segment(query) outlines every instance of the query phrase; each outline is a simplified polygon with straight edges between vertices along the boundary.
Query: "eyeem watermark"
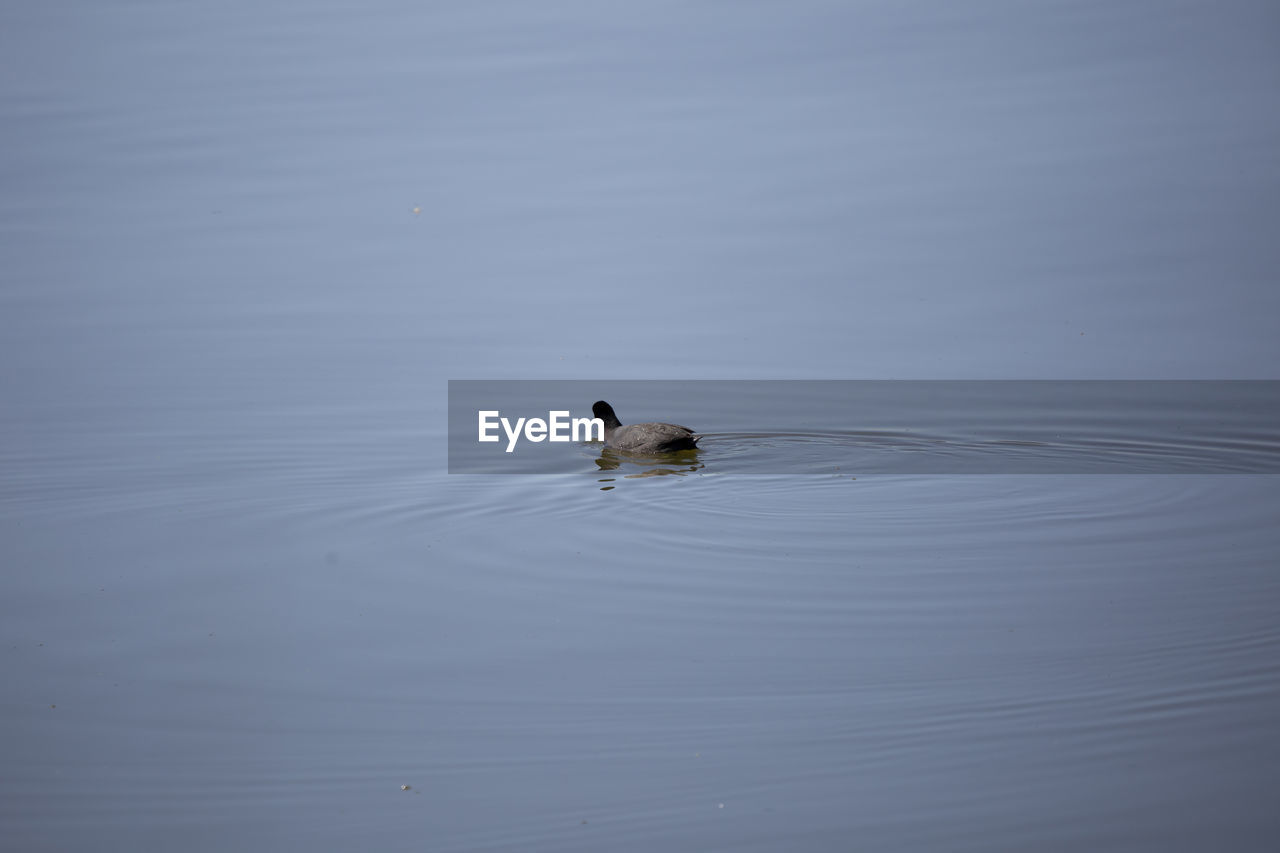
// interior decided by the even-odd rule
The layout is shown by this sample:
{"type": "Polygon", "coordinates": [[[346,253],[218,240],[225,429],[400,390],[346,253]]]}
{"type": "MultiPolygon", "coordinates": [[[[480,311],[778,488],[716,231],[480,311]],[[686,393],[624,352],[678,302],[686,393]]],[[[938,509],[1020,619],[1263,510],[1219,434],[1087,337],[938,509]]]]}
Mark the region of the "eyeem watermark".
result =
{"type": "Polygon", "coordinates": [[[506,434],[508,443],[505,452],[512,453],[521,435],[528,441],[537,443],[546,440],[557,442],[604,441],[604,422],[598,418],[571,418],[569,410],[548,411],[548,419],[534,418],[517,418],[514,424],[506,417],[500,417],[500,410],[479,410],[478,415],[478,442],[498,442],[502,439],[496,432],[500,426],[506,434]]]}
{"type": "Polygon", "coordinates": [[[602,424],[592,417],[591,401],[615,401],[632,422],[660,421],[691,422],[708,432],[697,463],[708,473],[857,475],[884,474],[1280,474],[1280,380],[1044,381],[1027,380],[911,381],[833,380],[590,380],[450,380],[448,384],[448,469],[451,474],[592,474],[626,464],[662,472],[675,463],[651,466],[605,450],[602,424]]]}

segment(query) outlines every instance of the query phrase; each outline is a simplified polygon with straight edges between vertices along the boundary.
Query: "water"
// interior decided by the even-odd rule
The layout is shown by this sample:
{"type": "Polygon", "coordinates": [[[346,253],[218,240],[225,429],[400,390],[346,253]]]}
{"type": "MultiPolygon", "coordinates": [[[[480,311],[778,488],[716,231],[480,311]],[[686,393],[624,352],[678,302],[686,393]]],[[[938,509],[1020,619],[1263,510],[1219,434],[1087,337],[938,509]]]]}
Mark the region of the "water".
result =
{"type": "Polygon", "coordinates": [[[12,5],[0,13],[0,565],[0,652],[0,835],[7,849],[847,850],[1273,849],[1280,712],[1280,492],[1273,466],[1276,424],[1174,396],[1160,418],[1134,419],[1128,401],[1099,398],[1069,413],[1043,405],[1014,434],[988,407],[962,404],[912,420],[798,423],[799,385],[734,400],[670,390],[651,399],[616,397],[622,380],[1276,379],[1280,118],[1274,109],[1276,11],[1267,3],[984,3],[611,6],[565,2],[446,8],[414,3],[180,6],[142,2],[12,5]],[[570,467],[541,477],[448,475],[449,379],[591,379],[626,419],[671,418],[714,434],[694,465],[665,477],[630,459],[603,471],[594,448],[568,447],[570,467]],[[1099,475],[968,475],[894,468],[922,434],[990,472],[1062,452],[1099,475]]]}

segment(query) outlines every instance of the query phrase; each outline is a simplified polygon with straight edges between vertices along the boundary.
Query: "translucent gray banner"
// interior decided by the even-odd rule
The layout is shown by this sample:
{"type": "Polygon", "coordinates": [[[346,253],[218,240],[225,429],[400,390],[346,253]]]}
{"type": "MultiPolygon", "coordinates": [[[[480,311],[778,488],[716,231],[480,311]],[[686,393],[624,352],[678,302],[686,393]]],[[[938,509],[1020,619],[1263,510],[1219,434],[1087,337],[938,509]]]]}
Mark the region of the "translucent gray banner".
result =
{"type": "Polygon", "coordinates": [[[677,381],[515,380],[450,380],[449,385],[449,472],[464,474],[537,474],[624,469],[713,473],[788,474],[1201,474],[1280,473],[1280,381],[961,381],[683,380],[677,381]],[[597,399],[611,403],[621,423],[665,422],[688,426],[699,435],[696,449],[673,453],[634,453],[614,449],[599,440],[599,424],[589,437],[586,432],[597,399]]]}

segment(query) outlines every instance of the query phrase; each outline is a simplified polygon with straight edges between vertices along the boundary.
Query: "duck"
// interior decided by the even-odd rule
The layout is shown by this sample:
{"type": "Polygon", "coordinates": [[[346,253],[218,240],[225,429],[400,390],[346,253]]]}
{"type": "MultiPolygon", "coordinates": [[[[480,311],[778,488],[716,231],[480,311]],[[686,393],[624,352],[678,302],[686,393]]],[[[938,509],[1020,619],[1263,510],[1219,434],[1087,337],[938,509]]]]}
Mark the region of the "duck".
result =
{"type": "Polygon", "coordinates": [[[665,453],[696,449],[698,440],[703,437],[687,427],[668,423],[646,423],[622,425],[611,405],[604,401],[597,401],[592,408],[594,417],[601,419],[604,424],[605,447],[635,453],[665,453]]]}

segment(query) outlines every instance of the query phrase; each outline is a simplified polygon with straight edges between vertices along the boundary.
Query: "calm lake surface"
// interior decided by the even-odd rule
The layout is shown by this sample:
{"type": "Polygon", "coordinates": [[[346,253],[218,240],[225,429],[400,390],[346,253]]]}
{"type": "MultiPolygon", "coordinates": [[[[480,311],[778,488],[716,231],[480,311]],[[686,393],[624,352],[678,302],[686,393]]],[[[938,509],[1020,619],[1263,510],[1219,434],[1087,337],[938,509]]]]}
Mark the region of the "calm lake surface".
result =
{"type": "Polygon", "coordinates": [[[1269,850],[1280,840],[1280,484],[1273,382],[1164,385],[1149,399],[1106,381],[1069,405],[1052,393],[1009,413],[965,380],[1275,380],[1279,378],[1280,14],[1270,2],[691,3],[288,4],[142,2],[11,4],[0,13],[0,755],[0,847],[16,850],[844,851],[1269,850]],[[679,463],[607,458],[595,445],[554,445],[564,466],[536,476],[451,474],[449,380],[575,380],[574,413],[609,398],[625,421],[672,420],[708,433],[704,449],[679,463]],[[814,383],[728,380],[945,380],[945,406],[828,408],[814,383]]]}

